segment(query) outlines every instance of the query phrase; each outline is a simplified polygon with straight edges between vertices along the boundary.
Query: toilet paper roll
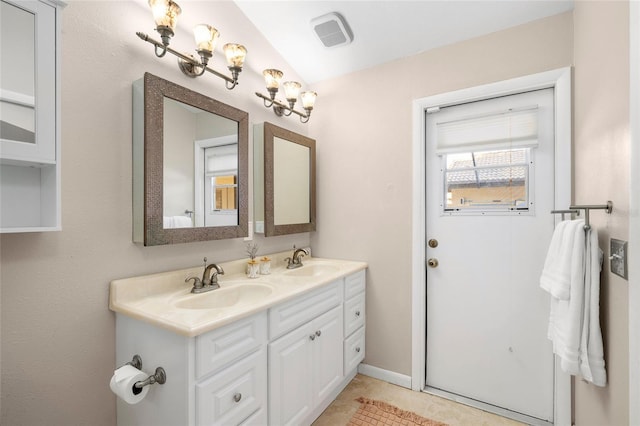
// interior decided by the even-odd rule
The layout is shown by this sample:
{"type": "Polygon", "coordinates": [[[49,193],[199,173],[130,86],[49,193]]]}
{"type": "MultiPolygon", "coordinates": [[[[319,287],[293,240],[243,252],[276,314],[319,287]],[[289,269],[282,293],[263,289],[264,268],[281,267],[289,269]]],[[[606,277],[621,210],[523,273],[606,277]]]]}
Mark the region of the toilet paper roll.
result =
{"type": "Polygon", "coordinates": [[[137,382],[146,380],[149,375],[136,368],[128,364],[116,369],[110,381],[110,387],[113,393],[129,404],[137,404],[146,396],[150,386],[146,386],[141,389],[135,388],[135,383],[137,382]]]}

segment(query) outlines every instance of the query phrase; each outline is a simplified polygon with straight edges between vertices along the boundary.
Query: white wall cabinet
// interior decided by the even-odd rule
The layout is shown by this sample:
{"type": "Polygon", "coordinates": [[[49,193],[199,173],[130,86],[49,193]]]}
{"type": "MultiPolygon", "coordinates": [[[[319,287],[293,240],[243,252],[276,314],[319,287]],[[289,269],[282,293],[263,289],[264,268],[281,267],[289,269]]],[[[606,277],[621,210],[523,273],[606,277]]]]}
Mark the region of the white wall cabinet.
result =
{"type": "Polygon", "coordinates": [[[60,205],[60,18],[62,3],[52,0],[1,0],[1,17],[0,82],[0,232],[31,232],[61,230],[60,205]]]}
{"type": "Polygon", "coordinates": [[[155,385],[140,403],[130,406],[118,398],[118,425],[245,425],[310,425],[356,374],[358,365],[364,356],[364,306],[365,272],[359,271],[263,311],[196,337],[183,336],[122,314],[116,313],[116,362],[118,366],[126,364],[136,353],[142,357],[144,371],[151,373],[160,365],[166,370],[167,380],[164,385],[155,385]]]}

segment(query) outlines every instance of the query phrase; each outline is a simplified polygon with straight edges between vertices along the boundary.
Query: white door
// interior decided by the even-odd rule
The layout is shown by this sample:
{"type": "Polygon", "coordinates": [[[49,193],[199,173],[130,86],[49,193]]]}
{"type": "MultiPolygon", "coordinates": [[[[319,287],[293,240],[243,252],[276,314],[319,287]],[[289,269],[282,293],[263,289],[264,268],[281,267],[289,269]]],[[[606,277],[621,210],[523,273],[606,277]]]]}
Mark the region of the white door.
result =
{"type": "Polygon", "coordinates": [[[429,245],[426,249],[427,257],[435,260],[427,270],[427,287],[426,386],[432,389],[547,421],[553,421],[554,360],[547,334],[549,296],[539,289],[538,281],[553,230],[554,172],[554,125],[553,88],[443,108],[426,116],[426,229],[429,245]],[[512,115],[514,121],[537,119],[537,139],[511,127],[514,135],[506,146],[497,129],[500,119],[512,115]]]}

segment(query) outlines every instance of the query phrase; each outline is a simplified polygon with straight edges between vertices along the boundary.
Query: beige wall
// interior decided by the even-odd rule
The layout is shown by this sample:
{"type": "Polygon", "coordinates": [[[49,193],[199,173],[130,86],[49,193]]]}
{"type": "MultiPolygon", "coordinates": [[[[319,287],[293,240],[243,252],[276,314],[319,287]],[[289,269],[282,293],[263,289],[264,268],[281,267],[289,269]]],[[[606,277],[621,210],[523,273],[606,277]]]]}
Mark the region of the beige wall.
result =
{"type": "MultiPolygon", "coordinates": [[[[574,167],[575,203],[599,204],[612,200],[615,208],[611,217],[596,211],[591,216],[591,221],[599,230],[600,247],[609,255],[609,238],[628,240],[629,194],[629,170],[628,163],[630,143],[629,124],[629,2],[608,1],[602,2],[580,2],[575,3],[574,18],[574,167]]],[[[629,423],[628,380],[628,282],[609,272],[609,263],[605,261],[601,285],[601,319],[605,349],[605,358],[609,382],[607,387],[601,389],[575,379],[575,421],[578,426],[601,425],[625,425],[629,423]]]]}
{"type": "MultiPolygon", "coordinates": [[[[191,28],[207,15],[221,32],[221,43],[236,41],[244,43],[248,50],[248,63],[240,77],[240,85],[232,91],[225,90],[223,81],[208,74],[197,80],[186,77],[179,71],[174,57],[156,58],[152,46],[138,39],[134,31],[153,32],[153,20],[146,1],[71,1],[63,12],[62,60],[62,232],[1,235],[1,369],[2,397],[0,425],[115,425],[115,398],[108,385],[115,363],[114,314],[108,310],[109,282],[114,279],[199,265],[205,255],[211,262],[245,258],[245,245],[241,239],[143,248],[132,243],[132,95],[131,84],[147,71],[249,112],[252,122],[269,121],[306,135],[308,127],[290,118],[279,119],[252,93],[261,90],[264,84],[260,73],[263,68],[278,66],[290,77],[296,77],[232,2],[186,2],[173,46],[182,51],[194,50],[191,28]]],[[[311,242],[308,233],[289,237],[259,238],[260,253],[288,250],[294,244],[305,247],[311,242]]],[[[213,68],[224,70],[224,59],[217,55],[213,60],[213,68]]]]}
{"type": "Polygon", "coordinates": [[[412,122],[412,101],[422,97],[572,65],[572,14],[568,13],[442,48],[318,84],[317,90],[321,95],[309,131],[317,139],[318,177],[318,228],[312,239],[316,255],[360,259],[369,262],[367,302],[367,333],[366,364],[410,376],[411,372],[411,294],[412,122]]]}

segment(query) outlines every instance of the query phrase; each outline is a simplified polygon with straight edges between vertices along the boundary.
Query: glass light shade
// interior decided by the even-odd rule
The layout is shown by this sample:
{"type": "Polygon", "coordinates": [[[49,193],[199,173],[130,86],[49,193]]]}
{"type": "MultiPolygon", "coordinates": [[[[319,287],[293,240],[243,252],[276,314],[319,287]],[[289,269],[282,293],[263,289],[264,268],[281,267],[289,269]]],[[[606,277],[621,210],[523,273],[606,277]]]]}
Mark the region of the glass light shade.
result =
{"type": "Polygon", "coordinates": [[[148,3],[151,8],[155,23],[157,27],[162,27],[160,26],[168,27],[173,31],[175,30],[177,19],[181,12],[181,8],[177,4],[170,0],[149,0],[148,3]]]}
{"type": "Polygon", "coordinates": [[[232,43],[228,43],[223,46],[223,49],[226,56],[227,62],[229,67],[233,67],[242,68],[246,55],[247,51],[245,47],[241,45],[232,43]]]}
{"type": "Polygon", "coordinates": [[[313,109],[317,95],[317,93],[313,91],[309,91],[301,93],[301,98],[304,110],[305,109],[313,109]]]}
{"type": "Polygon", "coordinates": [[[263,76],[264,76],[267,89],[277,89],[283,76],[282,72],[276,69],[267,69],[263,71],[263,76]]]}
{"type": "Polygon", "coordinates": [[[297,82],[293,81],[288,81],[283,84],[286,99],[290,101],[296,101],[300,92],[301,84],[297,82]]]}
{"type": "Polygon", "coordinates": [[[219,34],[219,32],[213,27],[209,25],[205,24],[200,24],[195,26],[193,30],[194,34],[195,41],[197,46],[197,51],[201,51],[213,52],[215,48],[219,34]]]}

